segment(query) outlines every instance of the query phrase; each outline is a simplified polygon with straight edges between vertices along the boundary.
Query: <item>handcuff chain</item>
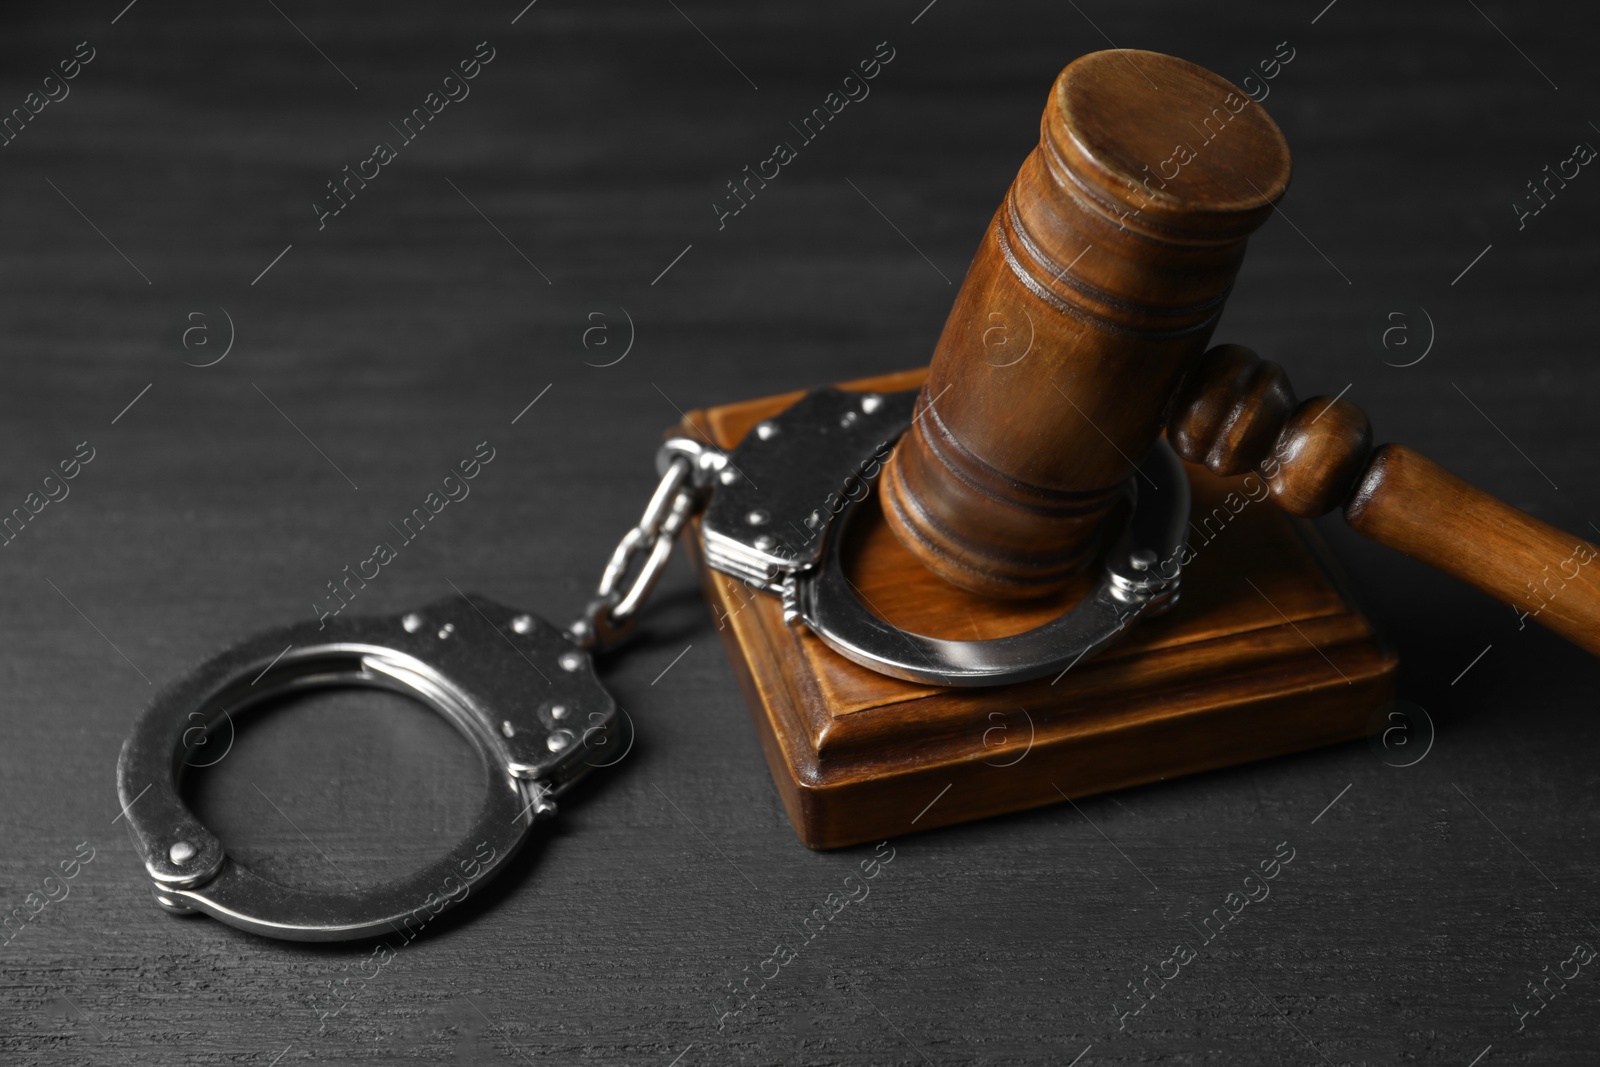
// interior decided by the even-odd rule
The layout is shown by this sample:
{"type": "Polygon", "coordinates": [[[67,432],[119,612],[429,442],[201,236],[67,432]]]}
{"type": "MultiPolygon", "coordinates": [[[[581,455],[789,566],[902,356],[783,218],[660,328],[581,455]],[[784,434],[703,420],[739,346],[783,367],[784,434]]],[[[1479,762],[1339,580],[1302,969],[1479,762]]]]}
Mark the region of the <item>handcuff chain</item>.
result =
{"type": "Polygon", "coordinates": [[[583,616],[568,627],[566,636],[578,646],[592,652],[605,651],[625,638],[636,620],[638,609],[652,592],[670,557],[673,541],[686,523],[706,505],[714,476],[727,465],[727,455],[688,437],[674,437],[665,442],[657,453],[657,467],[663,474],[637,525],[623,534],[603,571],[594,597],[585,608],[583,616]]]}

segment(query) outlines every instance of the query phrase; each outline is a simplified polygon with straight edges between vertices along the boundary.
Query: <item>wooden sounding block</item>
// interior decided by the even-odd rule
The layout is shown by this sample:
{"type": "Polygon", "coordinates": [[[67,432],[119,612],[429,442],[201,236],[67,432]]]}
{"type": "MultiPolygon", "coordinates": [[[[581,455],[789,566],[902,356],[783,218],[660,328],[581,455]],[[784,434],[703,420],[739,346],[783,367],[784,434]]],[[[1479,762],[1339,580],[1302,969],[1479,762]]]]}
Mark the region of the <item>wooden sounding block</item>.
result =
{"type": "MultiPolygon", "coordinates": [[[[960,822],[1361,737],[1374,711],[1391,698],[1397,661],[1348,598],[1308,526],[1268,504],[1260,479],[1247,487],[1191,466],[1195,524],[1180,602],[1162,617],[1144,619],[1118,644],[1051,680],[979,689],[950,689],[904,682],[875,673],[837,655],[803,628],[784,625],[780,600],[703,566],[697,522],[684,532],[785,806],[803,843],[827,849],[960,822]]],[[[874,513],[853,524],[846,565],[867,606],[904,629],[936,636],[990,638],[1029,629],[1063,612],[1090,579],[1040,600],[994,599],[949,585],[922,566],[874,513]]],[[[756,423],[779,412],[802,394],[794,393],[691,413],[681,428],[731,450],[756,423]]],[[[924,370],[845,384],[846,389],[886,392],[921,386],[924,370]]],[[[859,506],[876,509],[879,492],[859,506]]]]}
{"type": "MultiPolygon", "coordinates": [[[[1396,662],[1346,595],[1305,519],[1341,508],[1353,529],[1474,584],[1593,652],[1600,652],[1600,549],[1497,501],[1399,444],[1374,449],[1367,415],[1339,397],[1297,401],[1282,368],[1235,344],[1205,350],[1252,233],[1287,189],[1291,161],[1281,134],[1262,108],[1220,77],[1176,57],[1114,50],[1081,57],[1059,75],[1046,106],[1039,139],[983,237],[928,368],[840,387],[901,397],[865,397],[804,441],[813,451],[779,481],[837,477],[826,445],[873,413],[915,409],[871,492],[815,555],[798,556],[770,509],[733,496],[685,529],[783,799],[802,841],[819,849],[861,842],[1361,737],[1392,695],[1396,662]],[[1147,452],[1160,470],[1142,493],[1130,473],[1147,452]],[[849,617],[843,631],[822,608],[824,588],[849,617]],[[717,566],[783,598],[706,568],[702,527],[717,566]],[[1022,352],[990,344],[1024,324],[1022,352]],[[1186,475],[1193,495],[1185,547],[1181,486],[1186,475]]],[[[802,393],[712,408],[684,424],[726,453],[802,393]]],[[[794,431],[763,424],[744,456],[760,463],[765,441],[790,441],[794,431]]],[[[814,531],[826,524],[820,508],[802,521],[814,531]]]]}

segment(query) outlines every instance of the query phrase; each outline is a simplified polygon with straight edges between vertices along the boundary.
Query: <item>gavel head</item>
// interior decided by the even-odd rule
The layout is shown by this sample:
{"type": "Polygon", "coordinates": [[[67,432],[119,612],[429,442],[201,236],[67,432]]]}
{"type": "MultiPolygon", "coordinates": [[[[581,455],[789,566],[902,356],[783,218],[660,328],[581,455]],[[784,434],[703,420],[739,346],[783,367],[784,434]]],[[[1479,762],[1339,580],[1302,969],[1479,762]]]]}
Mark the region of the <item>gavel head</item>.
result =
{"type": "Polygon", "coordinates": [[[1267,219],[1290,180],[1290,156],[1282,133],[1258,103],[1226,80],[1189,62],[1150,51],[1112,50],[1085,55],[1061,71],[1044,110],[1040,142],[1024,163],[979,246],[936,348],[914,422],[882,476],[884,512],[895,534],[926,566],[953,583],[991,596],[1024,597],[1056,591],[1094,556],[1125,510],[1133,468],[1160,434],[1173,393],[1210,338],[1242,261],[1247,237],[1267,219]]]}

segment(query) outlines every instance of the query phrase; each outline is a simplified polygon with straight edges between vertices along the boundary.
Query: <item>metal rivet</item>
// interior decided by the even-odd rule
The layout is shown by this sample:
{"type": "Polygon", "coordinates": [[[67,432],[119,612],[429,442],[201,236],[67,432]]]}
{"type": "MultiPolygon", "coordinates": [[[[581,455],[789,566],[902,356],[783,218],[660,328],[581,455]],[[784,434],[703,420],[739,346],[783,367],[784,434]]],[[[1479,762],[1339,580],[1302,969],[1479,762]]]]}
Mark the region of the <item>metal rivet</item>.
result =
{"type": "Polygon", "coordinates": [[[1144,547],[1133,552],[1130,557],[1130,563],[1134,569],[1142,572],[1147,570],[1157,561],[1157,555],[1151,550],[1144,547]]]}
{"type": "Polygon", "coordinates": [[[555,704],[550,707],[549,712],[551,718],[558,721],[566,718],[569,713],[569,709],[566,705],[560,704],[555,704]]]}
{"type": "Polygon", "coordinates": [[[859,419],[859,414],[855,411],[847,411],[840,419],[840,426],[847,429],[859,419]]]}
{"type": "Polygon", "coordinates": [[[879,394],[867,394],[861,400],[861,408],[864,413],[869,414],[873,414],[882,407],[883,399],[879,394]]]}
{"type": "Polygon", "coordinates": [[[763,509],[756,509],[749,512],[745,517],[747,524],[754,526],[758,526],[766,524],[770,519],[770,513],[763,509]]]}
{"type": "Polygon", "coordinates": [[[513,618],[511,625],[514,632],[521,634],[525,634],[529,632],[533,629],[533,620],[531,616],[527,614],[522,614],[513,618]]]}
{"type": "Polygon", "coordinates": [[[754,539],[753,546],[760,551],[768,551],[772,549],[776,543],[773,537],[769,535],[763,534],[754,539]]]}
{"type": "Polygon", "coordinates": [[[169,850],[169,856],[172,863],[178,866],[184,865],[196,856],[198,851],[194,845],[186,841],[181,840],[174,843],[169,850]]]}
{"type": "Polygon", "coordinates": [[[558,658],[558,662],[561,668],[570,672],[578,670],[583,662],[582,656],[576,652],[569,651],[564,653],[558,658]]]}
{"type": "Polygon", "coordinates": [[[503,736],[509,739],[515,737],[515,729],[509,720],[504,720],[500,728],[503,736]]]}
{"type": "Polygon", "coordinates": [[[546,816],[555,815],[557,808],[555,802],[549,799],[549,790],[537,783],[533,783],[529,786],[533,794],[532,800],[529,806],[536,816],[546,816]]]}
{"type": "Polygon", "coordinates": [[[758,438],[763,441],[768,440],[777,435],[779,431],[778,426],[774,423],[769,421],[765,421],[755,426],[755,431],[758,438]]]}
{"type": "Polygon", "coordinates": [[[556,730],[550,734],[547,740],[547,747],[553,752],[560,752],[569,747],[573,740],[573,734],[566,730],[556,730]]]}
{"type": "Polygon", "coordinates": [[[453,623],[446,623],[437,633],[438,638],[442,640],[448,638],[454,633],[456,628],[453,623]]]}
{"type": "Polygon", "coordinates": [[[730,485],[737,481],[739,476],[738,472],[731,468],[726,468],[719,475],[719,481],[724,485],[730,485]]]}
{"type": "Polygon", "coordinates": [[[403,628],[409,633],[416,633],[423,627],[424,621],[418,613],[412,612],[405,615],[401,620],[403,628]]]}

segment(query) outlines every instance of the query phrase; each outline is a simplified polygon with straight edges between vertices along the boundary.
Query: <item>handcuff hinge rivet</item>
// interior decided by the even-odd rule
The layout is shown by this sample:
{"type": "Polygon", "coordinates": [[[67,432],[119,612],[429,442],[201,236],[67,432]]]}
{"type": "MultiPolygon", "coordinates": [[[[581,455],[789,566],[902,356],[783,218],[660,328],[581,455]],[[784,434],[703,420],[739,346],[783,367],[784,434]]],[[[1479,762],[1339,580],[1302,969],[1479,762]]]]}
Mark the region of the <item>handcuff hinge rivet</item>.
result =
{"type": "Polygon", "coordinates": [[[512,627],[513,631],[519,634],[525,634],[531,631],[533,627],[533,621],[531,616],[527,614],[520,614],[513,618],[512,623],[512,627]]]}
{"type": "Polygon", "coordinates": [[[451,598],[372,616],[345,617],[323,638],[306,622],[293,623],[235,644],[159,691],[140,715],[117,760],[117,796],[124,801],[133,844],[158,906],[169,913],[202,913],[255,935],[305,941],[346,941],[377,937],[458,902],[461,893],[437,900],[458,877],[478,883],[503,868],[534,827],[555,812],[554,794],[607,763],[586,731],[608,729],[623,712],[594,676],[594,661],[577,647],[560,642],[554,625],[542,618],[474,597],[471,612],[451,598]],[[277,884],[252,873],[199,819],[182,793],[183,757],[193,751],[195,722],[230,704],[235,718],[241,705],[290,693],[345,686],[379,688],[413,697],[438,713],[475,748],[496,787],[489,789],[474,825],[453,852],[477,857],[461,861],[442,891],[433,868],[383,885],[329,893],[277,884]],[[522,666],[551,688],[530,694],[522,666]],[[261,670],[268,655],[279,665],[292,655],[294,667],[261,670]],[[527,636],[512,634],[512,622],[521,615],[527,636]]]}

